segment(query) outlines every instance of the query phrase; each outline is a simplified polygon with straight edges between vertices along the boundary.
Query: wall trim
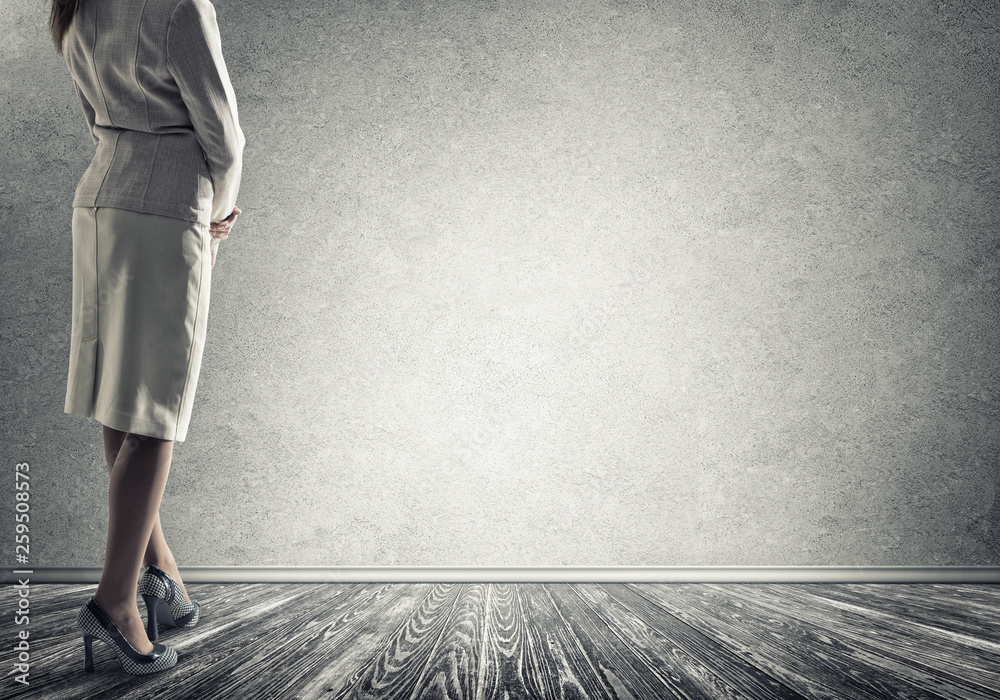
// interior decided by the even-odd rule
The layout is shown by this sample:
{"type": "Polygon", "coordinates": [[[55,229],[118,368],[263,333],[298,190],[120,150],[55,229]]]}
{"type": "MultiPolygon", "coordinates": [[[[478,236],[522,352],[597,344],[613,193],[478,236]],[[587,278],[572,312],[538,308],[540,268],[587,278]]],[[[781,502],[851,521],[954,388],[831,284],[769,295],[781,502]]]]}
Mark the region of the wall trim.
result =
{"type": "MultiPolygon", "coordinates": [[[[397,567],[241,566],[192,566],[179,568],[185,583],[262,583],[431,582],[527,583],[532,582],[568,583],[573,582],[696,583],[1000,583],[1000,567],[971,566],[889,567],[839,566],[658,566],[473,567],[431,566],[397,567]]],[[[98,567],[40,567],[22,568],[2,567],[0,571],[0,584],[14,584],[27,579],[30,583],[97,584],[102,570],[98,567]]]]}

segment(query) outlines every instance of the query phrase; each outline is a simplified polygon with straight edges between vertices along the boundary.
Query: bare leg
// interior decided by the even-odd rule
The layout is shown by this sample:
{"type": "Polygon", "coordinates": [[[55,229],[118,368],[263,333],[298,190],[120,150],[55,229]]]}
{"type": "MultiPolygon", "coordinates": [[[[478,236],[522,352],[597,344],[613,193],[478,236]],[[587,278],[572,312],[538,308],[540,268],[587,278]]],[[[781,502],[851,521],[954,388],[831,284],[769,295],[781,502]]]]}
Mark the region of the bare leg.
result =
{"type": "MultiPolygon", "coordinates": [[[[165,539],[160,521],[158,508],[155,521],[144,555],[142,563],[146,565],[153,564],[171,576],[177,583],[184,595],[190,600],[183,583],[173,555],[165,539]]],[[[113,471],[117,456],[122,446],[126,433],[103,425],[104,448],[109,474],[113,471]]]]}
{"type": "Polygon", "coordinates": [[[150,653],[154,646],[148,639],[137,607],[136,594],[140,566],[151,535],[169,472],[173,441],[128,433],[117,455],[110,475],[109,496],[109,522],[105,557],[101,580],[93,597],[114,622],[131,645],[141,653],[150,653]]]}

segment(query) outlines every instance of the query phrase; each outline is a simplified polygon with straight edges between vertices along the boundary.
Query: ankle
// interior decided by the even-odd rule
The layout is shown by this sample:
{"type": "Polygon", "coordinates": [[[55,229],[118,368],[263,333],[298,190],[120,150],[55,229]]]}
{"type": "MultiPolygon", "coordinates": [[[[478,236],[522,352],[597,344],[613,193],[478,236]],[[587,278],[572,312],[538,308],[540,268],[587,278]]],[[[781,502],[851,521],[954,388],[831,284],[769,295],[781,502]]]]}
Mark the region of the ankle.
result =
{"type": "Polygon", "coordinates": [[[129,621],[134,618],[141,618],[135,600],[118,600],[102,598],[100,592],[93,595],[94,600],[103,611],[117,623],[121,623],[129,621]]]}
{"type": "Polygon", "coordinates": [[[177,567],[176,562],[172,555],[167,556],[149,556],[143,559],[143,565],[152,565],[164,570],[176,569],[177,567]]]}

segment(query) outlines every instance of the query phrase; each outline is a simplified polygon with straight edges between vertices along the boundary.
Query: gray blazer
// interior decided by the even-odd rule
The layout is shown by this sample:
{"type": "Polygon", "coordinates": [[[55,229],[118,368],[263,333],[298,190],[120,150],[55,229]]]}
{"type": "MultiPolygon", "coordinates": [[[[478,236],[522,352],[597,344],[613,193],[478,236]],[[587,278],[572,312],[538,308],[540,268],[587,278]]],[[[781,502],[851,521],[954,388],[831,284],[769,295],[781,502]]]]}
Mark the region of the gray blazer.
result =
{"type": "Polygon", "coordinates": [[[239,126],[236,101],[223,58],[214,7],[209,0],[82,0],[64,40],[64,54],[97,149],[92,161],[78,185],[72,205],[86,207],[112,207],[207,223],[225,219],[233,210],[241,178],[244,137],[239,126]]]}

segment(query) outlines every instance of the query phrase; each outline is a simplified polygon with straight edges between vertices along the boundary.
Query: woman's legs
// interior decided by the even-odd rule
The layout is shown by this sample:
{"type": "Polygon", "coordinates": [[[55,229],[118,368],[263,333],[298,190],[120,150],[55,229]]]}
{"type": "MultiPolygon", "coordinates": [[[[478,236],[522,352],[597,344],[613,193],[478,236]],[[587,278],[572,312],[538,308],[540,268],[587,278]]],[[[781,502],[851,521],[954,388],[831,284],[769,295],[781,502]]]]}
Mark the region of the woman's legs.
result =
{"type": "MultiPolygon", "coordinates": [[[[190,601],[180,575],[173,555],[165,540],[157,510],[155,522],[142,560],[142,564],[153,564],[168,574],[176,581],[182,592],[190,601]]],[[[109,475],[113,471],[116,459],[124,441],[126,433],[107,426],[103,426],[104,449],[109,475]]]]}
{"type": "MultiPolygon", "coordinates": [[[[128,641],[141,653],[150,653],[154,645],[148,640],[136,601],[139,570],[158,516],[158,510],[169,472],[173,441],[129,433],[121,433],[122,438],[112,465],[109,489],[109,522],[105,557],[101,580],[93,597],[111,618],[128,641]]],[[[106,458],[109,445],[106,439],[106,458]]]]}

